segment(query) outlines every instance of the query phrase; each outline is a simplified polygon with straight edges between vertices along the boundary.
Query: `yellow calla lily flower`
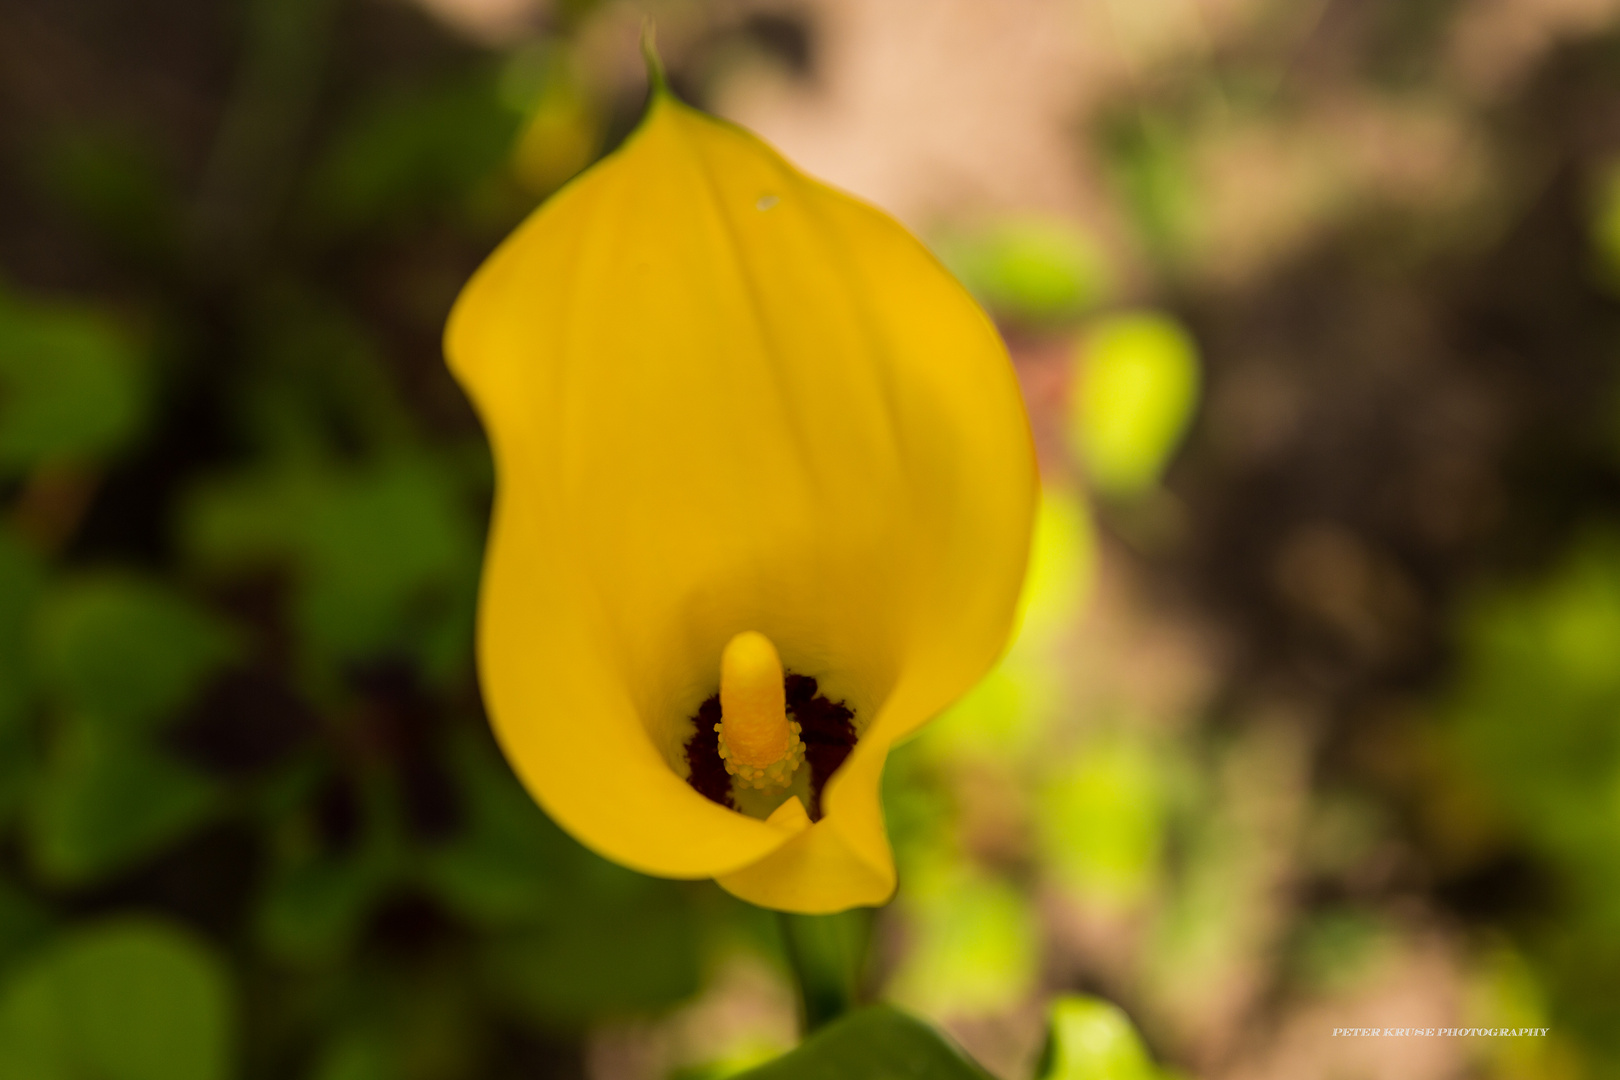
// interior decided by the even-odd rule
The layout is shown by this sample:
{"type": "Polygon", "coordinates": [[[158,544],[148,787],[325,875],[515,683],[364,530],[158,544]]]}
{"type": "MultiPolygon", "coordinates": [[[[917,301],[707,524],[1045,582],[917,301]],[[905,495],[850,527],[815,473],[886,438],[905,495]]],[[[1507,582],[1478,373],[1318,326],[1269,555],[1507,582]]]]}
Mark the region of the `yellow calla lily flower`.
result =
{"type": "Polygon", "coordinates": [[[878,791],[888,749],[968,689],[993,663],[1007,640],[1028,550],[1036,487],[1033,449],[1014,374],[992,323],[924,247],[888,216],[799,172],[752,134],[688,108],[658,86],[639,129],[621,147],[546,202],[481,266],[456,303],[445,336],[450,365],[478,408],[492,443],[499,482],[481,593],[478,660],[487,706],[504,750],[535,799],[567,830],[602,855],[651,875],[716,879],[731,892],[760,906],[813,914],[885,902],[896,884],[878,791]]]}

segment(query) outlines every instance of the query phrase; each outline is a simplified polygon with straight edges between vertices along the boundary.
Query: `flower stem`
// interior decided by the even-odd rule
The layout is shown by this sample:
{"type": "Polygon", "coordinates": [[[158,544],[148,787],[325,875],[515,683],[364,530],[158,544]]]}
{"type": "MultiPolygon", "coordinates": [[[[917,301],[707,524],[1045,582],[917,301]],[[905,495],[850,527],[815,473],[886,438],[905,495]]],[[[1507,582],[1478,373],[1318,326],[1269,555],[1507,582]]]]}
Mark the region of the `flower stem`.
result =
{"type": "Polygon", "coordinates": [[[872,923],[872,910],[855,909],[834,915],[805,915],[779,913],[779,922],[785,951],[799,990],[803,1030],[808,1034],[852,1009],[858,1002],[872,923]]]}

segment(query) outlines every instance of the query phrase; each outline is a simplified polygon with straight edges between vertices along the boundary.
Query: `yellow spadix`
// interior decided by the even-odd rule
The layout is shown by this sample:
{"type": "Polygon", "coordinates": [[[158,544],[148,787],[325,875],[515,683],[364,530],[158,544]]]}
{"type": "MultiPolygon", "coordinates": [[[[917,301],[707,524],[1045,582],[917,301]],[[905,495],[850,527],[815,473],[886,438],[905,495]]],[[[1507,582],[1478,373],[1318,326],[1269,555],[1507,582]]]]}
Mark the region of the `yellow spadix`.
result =
{"type": "Polygon", "coordinates": [[[768,638],[754,630],[734,635],[722,653],[720,679],[721,724],[715,729],[719,732],[719,753],[728,772],[750,786],[759,789],[787,786],[804,757],[799,725],[787,718],[784,673],[777,652],[768,638]]]}
{"type": "MultiPolygon", "coordinates": [[[[492,441],[498,481],[478,616],[480,673],[488,709],[505,751],[528,789],[563,827],[608,858],[656,875],[710,878],[755,904],[815,913],[886,901],[896,882],[879,801],[879,779],[889,747],[967,690],[993,663],[1007,639],[1026,558],[1035,494],[1034,454],[1012,368],[991,322],[922,245],[884,214],[797,171],[744,130],[695,112],[658,88],[637,132],[530,216],[475,274],[453,309],[445,345],[492,441]],[[690,753],[706,698],[722,696],[723,744],[736,768],[764,769],[802,715],[782,710],[781,673],[817,679],[820,694],[852,711],[856,740],[846,759],[807,732],[791,786],[730,800],[700,793],[690,753]],[[805,787],[813,771],[831,772],[818,792],[805,787]]],[[[718,779],[744,795],[742,773],[718,779]]]]}

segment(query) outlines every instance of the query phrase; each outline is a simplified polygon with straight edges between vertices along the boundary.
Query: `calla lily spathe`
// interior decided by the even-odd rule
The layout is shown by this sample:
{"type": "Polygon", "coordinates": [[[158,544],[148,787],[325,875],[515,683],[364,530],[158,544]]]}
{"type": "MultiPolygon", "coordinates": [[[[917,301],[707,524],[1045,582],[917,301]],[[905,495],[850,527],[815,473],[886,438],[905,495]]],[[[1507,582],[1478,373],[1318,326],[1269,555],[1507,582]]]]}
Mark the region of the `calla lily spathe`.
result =
{"type": "Polygon", "coordinates": [[[764,907],[821,913],[885,902],[896,883],[878,792],[888,749],[968,689],[993,663],[1007,641],[1026,558],[1037,484],[1032,445],[1012,367],[989,319],[921,244],[885,214],[803,175],[752,134],[689,109],[659,87],[638,130],[616,151],[541,206],[480,268],[457,301],[445,337],[451,367],[477,406],[494,447],[498,485],[481,595],[478,659],[487,706],[505,752],[532,794],[563,827],[602,855],[652,875],[717,879],[728,891],[764,907]],[[824,789],[818,821],[792,796],[764,819],[708,800],[687,783],[684,750],[698,706],[717,689],[722,649],[742,631],[764,633],[789,671],[816,677],[824,694],[853,708],[858,743],[824,789]]]}

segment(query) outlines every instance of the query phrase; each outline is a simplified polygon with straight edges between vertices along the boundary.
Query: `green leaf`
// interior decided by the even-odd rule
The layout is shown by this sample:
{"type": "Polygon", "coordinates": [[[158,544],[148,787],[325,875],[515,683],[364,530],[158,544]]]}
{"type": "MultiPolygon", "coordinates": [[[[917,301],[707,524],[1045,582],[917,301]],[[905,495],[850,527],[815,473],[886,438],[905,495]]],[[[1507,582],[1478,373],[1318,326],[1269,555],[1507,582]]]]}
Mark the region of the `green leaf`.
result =
{"type": "Polygon", "coordinates": [[[187,511],[184,532],[195,556],[218,571],[231,572],[272,564],[290,564],[296,583],[292,604],[301,639],[325,659],[357,660],[392,651],[415,653],[431,664],[447,652],[459,658],[470,651],[470,630],[479,548],[456,476],[440,461],[403,455],[378,462],[347,468],[298,467],[271,474],[235,478],[198,490],[187,511]]]}
{"type": "Polygon", "coordinates": [[[235,654],[239,645],[230,626],[163,585],[131,578],[97,576],[76,581],[48,595],[39,622],[39,654],[42,673],[61,704],[76,715],[121,727],[145,726],[171,719],[210,675],[235,654]]]}
{"type": "Polygon", "coordinates": [[[824,1027],[791,1052],[771,1062],[738,1075],[735,1080],[989,1080],[989,1074],[966,1057],[935,1029],[890,1006],[874,1006],[848,1015],[824,1027]]]}
{"type": "Polygon", "coordinates": [[[628,879],[637,896],[617,896],[587,881],[578,884],[568,907],[554,907],[534,929],[491,940],[485,951],[484,972],[490,983],[515,1009],[545,1024],[578,1024],[607,1015],[622,1016],[665,1008],[695,993],[699,986],[698,933],[690,910],[666,883],[628,879]]]}
{"type": "Polygon", "coordinates": [[[146,388],[133,346],[92,308],[26,303],[0,294],[0,476],[23,472],[43,462],[98,457],[124,444],[138,430],[145,410],[146,388]]]}
{"type": "Polygon", "coordinates": [[[85,884],[122,869],[162,848],[208,818],[220,804],[217,786],[151,747],[134,734],[72,718],[60,725],[34,792],[26,833],[35,865],[48,879],[65,884],[85,884]]]}
{"type": "Polygon", "coordinates": [[[351,945],[362,924],[391,881],[393,868],[385,852],[372,848],[350,855],[323,855],[278,868],[261,899],[257,915],[256,932],[265,950],[279,959],[296,963],[313,963],[339,956],[351,945]]]}
{"type": "Polygon", "coordinates": [[[890,992],[896,1001],[931,1014],[984,1012],[1010,1008],[1027,997],[1039,974],[1040,953],[1028,896],[1009,882],[955,855],[916,858],[909,868],[908,890],[902,901],[909,916],[910,948],[904,965],[893,975],[890,992]]]}
{"type": "Polygon", "coordinates": [[[1467,607],[1461,629],[1461,667],[1447,707],[1447,745],[1457,765],[1486,785],[1495,810],[1515,824],[1538,854],[1556,861],[1620,922],[1610,900],[1620,876],[1620,856],[1613,842],[1617,807],[1615,778],[1620,772],[1620,665],[1620,535],[1605,531],[1583,538],[1545,578],[1528,585],[1477,596],[1467,607]]]}
{"type": "Polygon", "coordinates": [[[229,1074],[234,1024],[231,989],[223,966],[211,951],[182,931],[156,921],[126,921],[78,931],[23,968],[0,993],[0,1080],[223,1080],[229,1074]]]}
{"type": "Polygon", "coordinates": [[[31,659],[31,631],[36,605],[44,587],[44,571],[40,561],[8,532],[0,529],[0,823],[7,819],[20,801],[34,766],[34,749],[28,722],[28,708],[32,697],[34,674],[31,659]]]}
{"type": "Polygon", "coordinates": [[[313,1071],[313,1080],[395,1080],[401,1073],[397,1060],[398,1054],[394,1043],[383,1034],[375,1031],[349,1032],[324,1050],[313,1071]]]}
{"type": "Polygon", "coordinates": [[[1620,164],[1610,160],[1603,168],[1594,185],[1594,196],[1592,200],[1591,229],[1599,277],[1610,289],[1620,289],[1620,164]]]}
{"type": "Polygon", "coordinates": [[[547,196],[592,162],[601,148],[605,121],[593,99],[580,64],[556,40],[542,42],[517,52],[508,63],[502,79],[503,98],[527,112],[527,118],[510,155],[515,176],[532,195],[547,196]]]}
{"type": "Polygon", "coordinates": [[[1096,305],[1107,290],[1107,272],[1100,251],[1087,235],[1064,221],[1027,218],[1004,221],[974,233],[944,237],[938,245],[942,260],[996,317],[1026,324],[1047,325],[1074,320],[1096,305]]]}
{"type": "Polygon", "coordinates": [[[27,684],[32,681],[30,638],[35,605],[38,601],[44,585],[44,569],[39,559],[8,530],[0,529],[0,729],[6,728],[19,715],[25,704],[27,684]]]}
{"type": "Polygon", "coordinates": [[[806,1030],[813,1031],[848,1011],[856,1000],[871,937],[872,910],[860,908],[823,916],[780,912],[778,923],[785,953],[799,988],[802,1016],[806,1030]]]}
{"type": "Polygon", "coordinates": [[[1073,626],[1091,593],[1097,573],[1097,538],[1085,499],[1054,486],[1041,492],[1028,568],[1019,604],[1020,613],[1013,649],[1045,648],[1073,626]]]}
{"type": "Polygon", "coordinates": [[[271,829],[269,843],[271,862],[257,900],[253,929],[260,947],[278,960],[299,965],[330,964],[347,956],[379,901],[398,884],[406,865],[398,831],[397,807],[381,774],[372,770],[334,775],[330,764],[311,763],[283,775],[278,790],[262,800],[258,809],[271,829]],[[348,788],[354,820],[336,835],[322,821],[322,789],[333,795],[339,788],[348,788]]]}
{"type": "Polygon", "coordinates": [[[514,1012],[545,1025],[575,1025],[602,1014],[630,1014],[665,1008],[697,991],[699,980],[698,930],[692,907],[679,884],[649,878],[605,861],[568,836],[542,812],[494,750],[469,738],[452,743],[448,751],[466,817],[465,833],[451,842],[430,846],[412,861],[420,885],[457,915],[503,933],[488,938],[481,964],[486,980],[514,1012]]]}
{"type": "Polygon", "coordinates": [[[25,835],[36,867],[51,880],[65,884],[86,884],[124,868],[165,846],[207,818],[220,803],[216,786],[149,743],[150,730],[175,716],[215,670],[235,653],[238,644],[230,627],[180,595],[156,583],[126,577],[96,576],[79,579],[47,593],[41,602],[34,643],[40,681],[58,705],[58,717],[33,789],[25,835]]]}
{"type": "Polygon", "coordinates": [[[45,908],[7,881],[0,879],[0,971],[5,971],[22,956],[34,948],[47,933],[51,924],[51,917],[45,908]]]}
{"type": "Polygon", "coordinates": [[[136,133],[79,122],[65,124],[45,140],[34,163],[40,193],[79,219],[122,251],[149,261],[171,258],[186,232],[156,149],[155,140],[139,138],[136,133]]]}
{"type": "Polygon", "coordinates": [[[1116,1006],[1098,999],[1080,996],[1066,996],[1058,999],[1051,1008],[1048,1042],[1036,1074],[1037,1080],[1159,1080],[1160,1074],[1149,1057],[1128,1017],[1116,1006]]]}
{"type": "Polygon", "coordinates": [[[244,332],[250,336],[252,350],[233,394],[237,428],[261,459],[310,462],[334,458],[353,459],[358,451],[403,447],[414,441],[416,422],[402,396],[374,327],[367,325],[328,293],[289,285],[265,290],[250,308],[244,332]]]}
{"type": "Polygon", "coordinates": [[[1198,238],[1202,222],[1201,191],[1194,173],[1188,135],[1177,117],[1143,109],[1134,102],[1131,107],[1103,119],[1099,126],[1104,167],[1116,195],[1148,255],[1166,269],[1173,269],[1185,260],[1198,238]]]}
{"type": "Polygon", "coordinates": [[[1196,345],[1177,321],[1154,312],[1136,312],[1102,319],[1086,333],[1079,348],[1070,417],[1070,440],[1095,488],[1118,496],[1138,494],[1156,484],[1192,417],[1199,393],[1200,375],[1196,345]]]}
{"type": "Polygon", "coordinates": [[[422,215],[464,200],[478,184],[503,170],[521,115],[502,104],[494,79],[479,76],[406,89],[373,99],[342,122],[330,147],[313,170],[307,205],[324,233],[420,223],[422,215]]]}
{"type": "Polygon", "coordinates": [[[1150,894],[1159,872],[1166,832],[1166,766],[1143,739],[1122,734],[1088,741],[1074,756],[1054,769],[1042,792],[1039,828],[1046,863],[1065,884],[1096,904],[1120,910],[1143,900],[1150,894]]]}
{"type": "Polygon", "coordinates": [[[496,925],[529,923],[543,916],[559,898],[566,881],[558,868],[584,855],[545,815],[502,762],[467,738],[453,744],[449,756],[461,797],[467,826],[453,841],[431,847],[418,864],[424,885],[453,911],[474,922],[496,925]]]}

